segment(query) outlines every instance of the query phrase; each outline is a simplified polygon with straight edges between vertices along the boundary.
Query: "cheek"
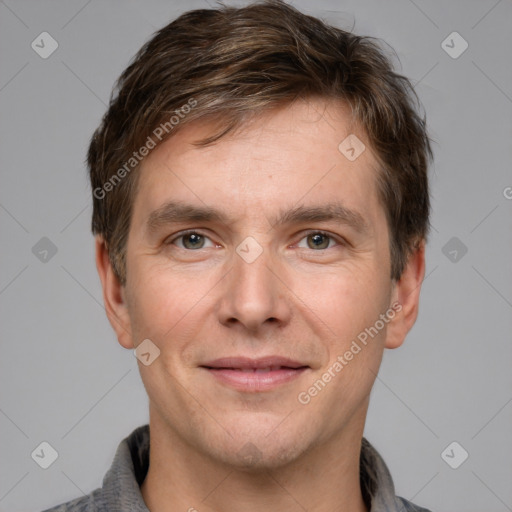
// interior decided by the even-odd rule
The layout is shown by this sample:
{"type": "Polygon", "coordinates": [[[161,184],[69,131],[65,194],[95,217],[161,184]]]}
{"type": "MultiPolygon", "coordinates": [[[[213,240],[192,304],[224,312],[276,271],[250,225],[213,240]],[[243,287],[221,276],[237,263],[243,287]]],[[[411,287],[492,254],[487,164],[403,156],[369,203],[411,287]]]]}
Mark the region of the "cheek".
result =
{"type": "Polygon", "coordinates": [[[199,304],[208,289],[203,279],[191,279],[190,275],[184,276],[172,271],[154,266],[150,267],[142,265],[132,271],[130,284],[130,299],[129,308],[133,331],[140,336],[158,339],[162,339],[171,336],[173,332],[179,330],[195,307],[199,304]]]}
{"type": "Polygon", "coordinates": [[[370,258],[366,260],[350,261],[334,270],[327,272],[318,272],[314,275],[297,272],[295,276],[293,289],[296,296],[302,299],[304,312],[309,309],[313,313],[317,324],[322,324],[325,335],[330,339],[334,338],[338,340],[336,344],[341,348],[351,339],[378,319],[380,314],[386,311],[390,299],[391,283],[387,276],[382,274],[378,262],[370,258]]]}
{"type": "Polygon", "coordinates": [[[216,286],[221,276],[212,271],[184,272],[170,268],[168,264],[151,264],[141,261],[139,267],[133,269],[132,275],[129,311],[133,336],[136,344],[148,338],[159,347],[162,357],[160,361],[171,373],[186,372],[195,366],[201,350],[205,345],[205,336],[214,332],[208,326],[215,326],[215,302],[218,298],[216,286]]]}
{"type": "Polygon", "coordinates": [[[337,336],[336,341],[330,345],[330,358],[329,367],[337,376],[333,381],[332,391],[336,394],[340,393],[357,401],[366,396],[370,391],[381,362],[384,346],[386,331],[390,318],[386,316],[387,322],[383,321],[381,316],[389,311],[391,292],[390,280],[381,274],[376,266],[374,272],[362,273],[358,274],[344,281],[345,287],[332,307],[330,313],[333,320],[333,329],[337,336]]]}

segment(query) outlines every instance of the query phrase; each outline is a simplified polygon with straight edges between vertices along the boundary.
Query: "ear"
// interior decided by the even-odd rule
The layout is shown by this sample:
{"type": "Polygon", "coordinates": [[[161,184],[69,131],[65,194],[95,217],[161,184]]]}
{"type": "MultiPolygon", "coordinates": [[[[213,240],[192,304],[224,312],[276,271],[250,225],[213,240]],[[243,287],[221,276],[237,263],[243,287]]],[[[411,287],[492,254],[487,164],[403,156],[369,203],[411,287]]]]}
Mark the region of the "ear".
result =
{"type": "Polygon", "coordinates": [[[407,334],[413,326],[417,318],[419,307],[419,299],[421,287],[424,278],[425,270],[425,241],[423,240],[415,251],[410,256],[403,272],[399,280],[394,283],[391,306],[396,312],[395,316],[388,324],[386,335],[385,347],[391,349],[401,346],[407,334]]]}
{"type": "Polygon", "coordinates": [[[121,284],[114,272],[110,261],[106,244],[101,236],[96,236],[96,264],[99,276],[102,284],[105,309],[107,316],[112,327],[116,333],[119,343],[125,348],[129,349],[134,348],[131,332],[131,326],[125,296],[125,288],[121,284]]]}

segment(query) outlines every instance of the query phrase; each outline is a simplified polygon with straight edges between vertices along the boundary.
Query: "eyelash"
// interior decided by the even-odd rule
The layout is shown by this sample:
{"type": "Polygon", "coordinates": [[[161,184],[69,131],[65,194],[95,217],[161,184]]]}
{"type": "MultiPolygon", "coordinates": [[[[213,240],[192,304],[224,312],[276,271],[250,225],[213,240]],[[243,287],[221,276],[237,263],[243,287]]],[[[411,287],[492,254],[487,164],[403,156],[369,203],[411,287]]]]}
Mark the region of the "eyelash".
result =
{"type": "MultiPolygon", "coordinates": [[[[299,242],[311,235],[319,234],[332,240],[338,243],[339,246],[347,246],[348,244],[344,239],[335,236],[325,231],[321,230],[310,230],[303,235],[299,242]]],[[[166,245],[171,245],[177,240],[191,234],[196,234],[204,237],[209,239],[211,238],[206,235],[200,232],[202,231],[191,229],[193,230],[187,230],[179,233],[170,240],[165,242],[166,245]]],[[[180,247],[179,248],[190,252],[200,251],[203,248],[194,250],[180,247]]],[[[310,249],[315,252],[322,252],[328,249],[332,249],[334,247],[329,247],[325,249],[320,249],[316,251],[313,249],[310,249]]]]}

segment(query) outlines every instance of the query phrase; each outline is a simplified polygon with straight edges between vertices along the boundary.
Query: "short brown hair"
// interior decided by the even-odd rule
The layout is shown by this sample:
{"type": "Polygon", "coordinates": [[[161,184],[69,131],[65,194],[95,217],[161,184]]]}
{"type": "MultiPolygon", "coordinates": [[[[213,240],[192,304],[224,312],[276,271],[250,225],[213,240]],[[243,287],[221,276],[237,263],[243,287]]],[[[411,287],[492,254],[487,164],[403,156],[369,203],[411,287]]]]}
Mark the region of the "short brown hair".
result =
{"type": "Polygon", "coordinates": [[[123,285],[126,281],[126,246],[137,179],[137,168],[144,146],[151,147],[176,133],[179,128],[198,119],[218,120],[219,131],[197,144],[211,144],[244,122],[250,115],[303,98],[317,97],[342,100],[351,107],[354,121],[363,128],[380,165],[377,175],[378,188],[390,231],[391,279],[399,279],[410,254],[428,234],[430,205],[427,170],[429,162],[433,157],[424,117],[420,117],[415,107],[419,100],[409,80],[394,71],[393,65],[374,38],[359,36],[327,24],[316,18],[304,14],[280,0],[267,0],[239,8],[223,6],[187,12],[157,32],[140,50],[116,83],[108,109],[92,138],[88,153],[88,163],[93,193],[92,231],[104,238],[114,271],[123,285]]]}

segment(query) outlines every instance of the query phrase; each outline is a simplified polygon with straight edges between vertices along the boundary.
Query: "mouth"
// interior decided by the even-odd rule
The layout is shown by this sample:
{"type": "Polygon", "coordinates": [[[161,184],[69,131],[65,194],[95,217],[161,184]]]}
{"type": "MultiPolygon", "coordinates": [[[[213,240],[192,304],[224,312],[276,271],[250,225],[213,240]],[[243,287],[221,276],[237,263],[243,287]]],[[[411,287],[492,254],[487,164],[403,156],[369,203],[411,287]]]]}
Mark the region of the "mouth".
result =
{"type": "Polygon", "coordinates": [[[202,368],[208,371],[218,382],[241,391],[256,392],[270,390],[289,382],[297,378],[310,368],[308,365],[286,358],[275,356],[263,357],[265,358],[256,359],[235,357],[229,358],[223,358],[208,362],[200,366],[202,368]]]}

